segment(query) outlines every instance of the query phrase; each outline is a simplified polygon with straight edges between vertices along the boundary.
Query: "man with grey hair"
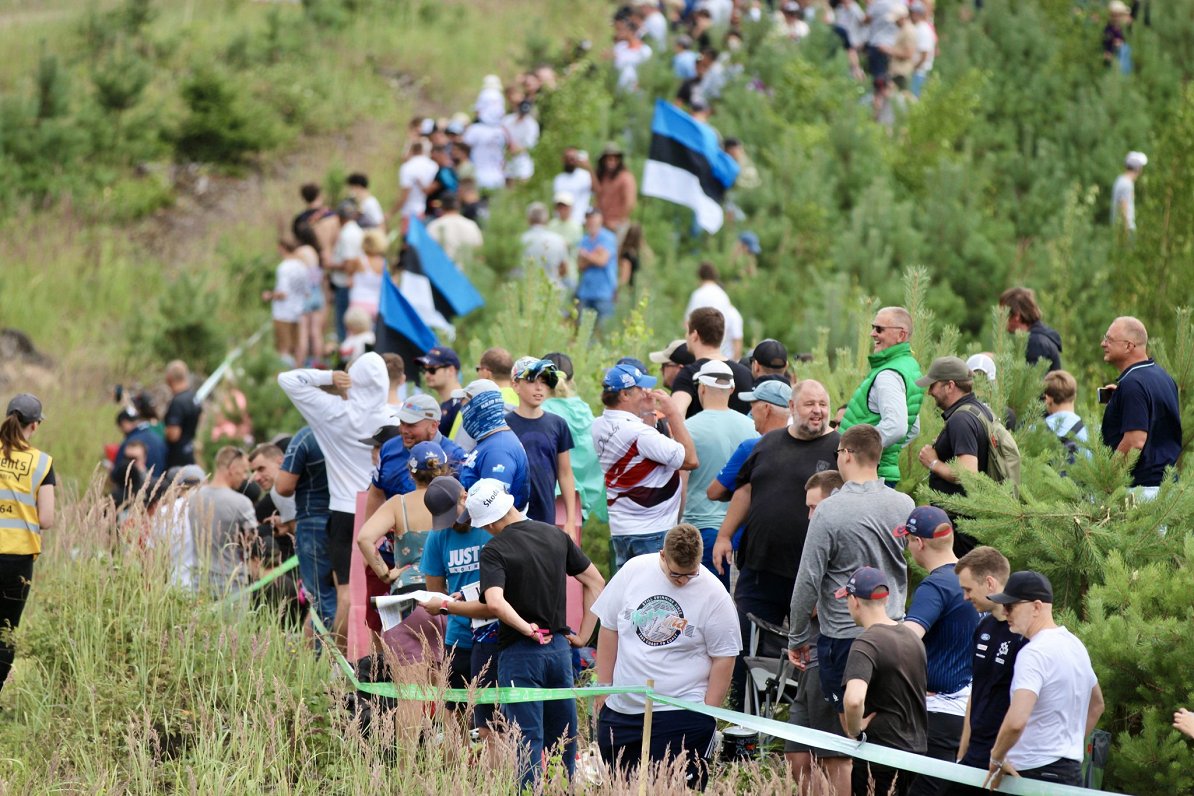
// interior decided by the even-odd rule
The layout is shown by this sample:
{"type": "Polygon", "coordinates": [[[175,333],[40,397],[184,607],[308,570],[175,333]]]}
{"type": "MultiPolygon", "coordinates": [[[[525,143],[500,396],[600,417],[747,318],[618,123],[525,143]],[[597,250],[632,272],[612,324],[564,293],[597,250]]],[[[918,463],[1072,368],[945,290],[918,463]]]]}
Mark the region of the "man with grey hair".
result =
{"type": "Polygon", "coordinates": [[[894,487],[900,480],[899,457],[901,449],[919,435],[919,412],[925,391],[916,384],[921,375],[920,366],[911,352],[910,341],[913,330],[913,318],[904,307],[892,306],[878,310],[871,325],[871,335],[874,349],[868,358],[871,369],[850,399],[840,428],[843,432],[852,426],[863,423],[874,426],[881,436],[884,448],[878,471],[888,486],[894,487]]]}
{"type": "Polygon", "coordinates": [[[1154,497],[1161,484],[1166,467],[1175,465],[1182,448],[1181,414],[1176,383],[1170,375],[1148,355],[1148,332],[1141,321],[1131,316],[1120,316],[1111,323],[1101,342],[1104,360],[1121,371],[1114,382],[1105,386],[1103,395],[1110,391],[1101,427],[1103,443],[1125,457],[1135,450],[1141,452],[1132,470],[1132,486],[1141,488],[1143,497],[1154,497]]]}
{"type": "Polygon", "coordinates": [[[1116,179],[1112,190],[1111,213],[1111,224],[1117,231],[1122,230],[1129,238],[1136,233],[1136,223],[1134,197],[1134,186],[1148,160],[1144,153],[1132,151],[1125,158],[1124,172],[1116,179]]]}
{"type": "Polygon", "coordinates": [[[528,272],[534,268],[541,269],[553,285],[562,290],[568,273],[569,252],[567,243],[563,237],[547,228],[549,217],[548,208],[542,202],[534,202],[529,205],[527,212],[528,229],[521,236],[523,266],[528,272]]]}

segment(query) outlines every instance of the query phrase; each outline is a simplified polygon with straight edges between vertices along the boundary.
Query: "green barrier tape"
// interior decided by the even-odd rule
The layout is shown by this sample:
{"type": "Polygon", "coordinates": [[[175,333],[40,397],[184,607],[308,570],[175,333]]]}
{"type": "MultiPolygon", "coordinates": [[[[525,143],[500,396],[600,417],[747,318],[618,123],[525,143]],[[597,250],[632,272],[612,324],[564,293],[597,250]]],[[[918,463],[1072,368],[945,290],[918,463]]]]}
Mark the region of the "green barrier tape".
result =
{"type": "MultiPolygon", "coordinates": [[[[325,638],[325,647],[333,656],[337,665],[345,674],[355,688],[362,692],[404,701],[426,701],[469,702],[473,704],[508,704],[578,698],[588,698],[605,695],[622,694],[645,694],[646,688],[639,686],[599,687],[586,687],[566,689],[554,689],[519,687],[493,687],[470,689],[437,688],[418,684],[370,683],[360,681],[356,676],[355,669],[334,644],[329,644],[325,638]]],[[[313,626],[318,634],[327,637],[329,632],[318,616],[312,614],[310,618],[313,626]]]]}
{"type": "Polygon", "coordinates": [[[297,556],[292,556],[284,562],[270,571],[262,578],[254,582],[245,588],[227,596],[224,601],[229,602],[240,599],[263,588],[287,573],[298,567],[298,561],[297,556]]]}
{"type": "MultiPolygon", "coordinates": [[[[316,632],[325,638],[325,646],[356,689],[365,693],[402,700],[470,702],[474,704],[504,704],[617,694],[643,694],[655,702],[702,714],[773,737],[796,742],[885,766],[980,788],[986,779],[987,771],[874,744],[859,742],[836,735],[769,719],[666,696],[642,686],[563,688],[552,689],[517,687],[466,689],[437,689],[415,684],[363,683],[357,678],[353,667],[334,645],[327,643],[328,629],[313,612],[310,617],[316,632]]],[[[997,792],[1030,796],[1113,796],[1109,792],[1006,776],[997,792]]]]}

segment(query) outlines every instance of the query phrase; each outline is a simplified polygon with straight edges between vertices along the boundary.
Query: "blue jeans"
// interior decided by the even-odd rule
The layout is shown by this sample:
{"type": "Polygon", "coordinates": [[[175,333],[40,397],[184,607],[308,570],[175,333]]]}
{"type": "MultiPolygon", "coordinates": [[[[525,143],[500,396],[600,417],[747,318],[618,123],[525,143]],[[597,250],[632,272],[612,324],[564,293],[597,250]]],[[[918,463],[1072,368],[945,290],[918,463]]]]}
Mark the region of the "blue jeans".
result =
{"type": "Polygon", "coordinates": [[[312,609],[330,630],[335,615],[337,603],[335,584],[332,575],[332,565],[327,548],[327,515],[313,515],[296,521],[295,536],[300,575],[304,588],[312,602],[312,609]]]}
{"type": "Polygon", "coordinates": [[[719,580],[728,591],[730,584],[730,570],[728,565],[723,565],[724,569],[723,574],[719,574],[715,568],[712,556],[713,547],[718,535],[718,528],[706,528],[700,529],[703,545],[702,565],[719,580]]]}
{"type": "Polygon", "coordinates": [[[344,317],[349,305],[350,288],[333,286],[334,296],[334,321],[338,341],[343,341],[347,335],[347,331],[344,322],[344,317]]]}
{"type": "MultiPolygon", "coordinates": [[[[577,749],[577,713],[575,699],[570,697],[564,699],[503,705],[502,710],[508,720],[519,728],[521,736],[518,764],[521,789],[534,789],[542,776],[543,751],[562,741],[563,761],[570,780],[574,772],[577,749]]],[[[539,688],[570,688],[574,685],[571,653],[566,638],[557,634],[545,646],[529,639],[522,639],[501,650],[498,659],[498,685],[539,688]]]]}
{"type": "Polygon", "coordinates": [[[587,311],[591,311],[596,313],[597,317],[597,327],[603,327],[607,320],[614,315],[615,305],[613,299],[578,299],[578,304],[580,312],[587,311]]]}
{"type": "Polygon", "coordinates": [[[638,555],[650,553],[657,553],[661,551],[666,531],[654,533],[610,536],[614,557],[614,570],[619,569],[630,559],[638,555]]]}

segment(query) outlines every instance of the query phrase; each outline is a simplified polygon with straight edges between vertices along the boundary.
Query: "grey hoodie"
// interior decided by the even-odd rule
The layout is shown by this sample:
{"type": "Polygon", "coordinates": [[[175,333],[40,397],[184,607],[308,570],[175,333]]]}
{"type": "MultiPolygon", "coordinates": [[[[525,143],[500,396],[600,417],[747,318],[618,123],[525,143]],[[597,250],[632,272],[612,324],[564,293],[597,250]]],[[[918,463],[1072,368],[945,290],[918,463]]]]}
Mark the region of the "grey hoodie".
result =
{"type": "Polygon", "coordinates": [[[908,581],[903,539],[895,536],[893,531],[905,523],[915,506],[910,497],[886,486],[880,479],[866,482],[849,482],[819,504],[810,523],[791,601],[789,643],[792,648],[806,644],[811,636],[810,618],[814,605],[817,609],[821,635],[833,638],[855,638],[863,632],[853,621],[844,598],[838,599],[834,593],[845,584],[856,570],[864,566],[875,567],[886,573],[891,591],[887,607],[888,616],[896,620],[903,619],[908,581]]]}

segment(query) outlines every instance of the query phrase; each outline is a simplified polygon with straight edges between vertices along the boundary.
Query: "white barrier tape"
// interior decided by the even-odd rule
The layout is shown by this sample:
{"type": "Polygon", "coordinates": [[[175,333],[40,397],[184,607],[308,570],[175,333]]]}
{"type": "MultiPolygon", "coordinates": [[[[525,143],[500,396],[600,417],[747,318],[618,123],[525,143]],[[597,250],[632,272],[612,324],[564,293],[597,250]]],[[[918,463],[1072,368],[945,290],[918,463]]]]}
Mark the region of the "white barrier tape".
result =
{"type": "MultiPolygon", "coordinates": [[[[868,743],[864,743],[812,729],[665,696],[652,691],[648,695],[653,701],[706,715],[775,737],[796,742],[885,766],[976,787],[982,787],[987,775],[986,770],[934,759],[925,756],[868,743]]],[[[1030,796],[1111,796],[1110,792],[1025,779],[1012,776],[1005,776],[997,792],[1030,796]]]]}

